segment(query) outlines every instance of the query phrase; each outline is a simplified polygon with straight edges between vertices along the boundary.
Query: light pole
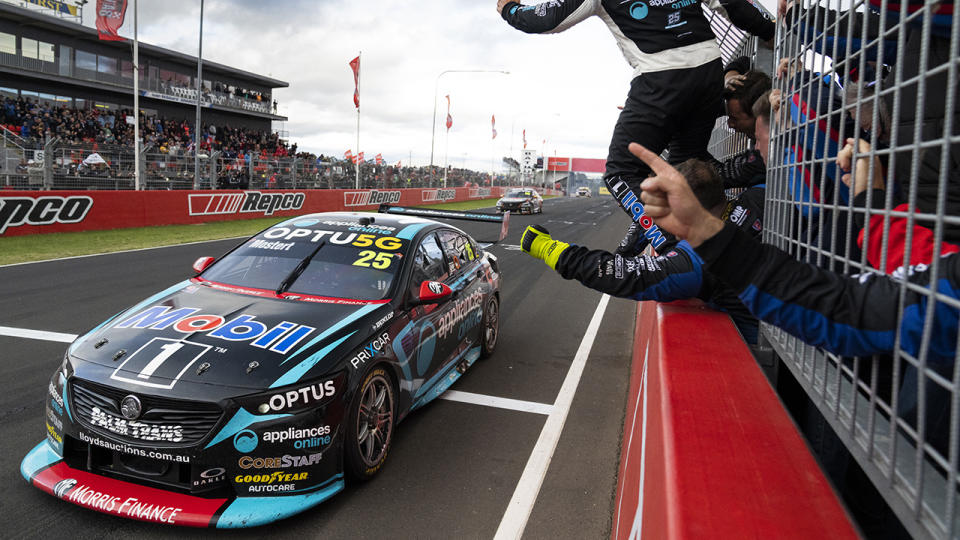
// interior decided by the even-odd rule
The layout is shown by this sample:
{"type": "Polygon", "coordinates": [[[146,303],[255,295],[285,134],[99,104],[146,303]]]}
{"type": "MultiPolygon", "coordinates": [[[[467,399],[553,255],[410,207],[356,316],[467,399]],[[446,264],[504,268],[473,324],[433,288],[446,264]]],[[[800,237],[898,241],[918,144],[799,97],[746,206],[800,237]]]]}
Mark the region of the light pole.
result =
{"type": "Polygon", "coordinates": [[[431,148],[430,167],[432,168],[434,164],[434,154],[435,132],[437,108],[437,98],[440,78],[445,74],[450,73],[498,73],[506,75],[510,75],[510,71],[500,70],[474,69],[461,70],[457,69],[452,70],[447,70],[443,71],[437,76],[435,84],[434,104],[433,111],[432,131],[431,140],[431,148]]]}

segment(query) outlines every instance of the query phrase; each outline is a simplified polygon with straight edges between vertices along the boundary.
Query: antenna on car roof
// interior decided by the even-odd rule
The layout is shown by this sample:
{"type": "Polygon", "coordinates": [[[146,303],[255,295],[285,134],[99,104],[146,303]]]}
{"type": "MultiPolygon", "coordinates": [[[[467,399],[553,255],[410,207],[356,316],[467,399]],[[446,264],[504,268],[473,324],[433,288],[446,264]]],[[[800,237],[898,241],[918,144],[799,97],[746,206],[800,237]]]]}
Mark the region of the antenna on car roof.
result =
{"type": "Polygon", "coordinates": [[[364,226],[370,225],[370,224],[375,222],[375,218],[373,217],[362,217],[360,218],[359,219],[359,225],[364,226]]]}

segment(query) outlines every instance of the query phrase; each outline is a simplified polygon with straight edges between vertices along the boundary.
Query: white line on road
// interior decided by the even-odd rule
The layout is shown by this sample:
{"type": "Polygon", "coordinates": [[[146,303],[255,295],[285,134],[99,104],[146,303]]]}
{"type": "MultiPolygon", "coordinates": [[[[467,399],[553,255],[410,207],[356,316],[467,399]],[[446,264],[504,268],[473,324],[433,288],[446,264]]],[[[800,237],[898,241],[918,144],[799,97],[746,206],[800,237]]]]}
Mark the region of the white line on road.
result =
{"type": "Polygon", "coordinates": [[[70,334],[26,329],[0,326],[0,335],[14,337],[58,342],[71,343],[76,339],[77,334],[70,334]]]}
{"type": "Polygon", "coordinates": [[[588,357],[610,298],[606,293],[601,299],[590,322],[554,404],[554,410],[548,417],[528,461],[496,533],[495,540],[520,540],[537,498],[560,437],[588,357]]]}
{"type": "Polygon", "coordinates": [[[511,410],[515,411],[535,413],[545,415],[549,415],[554,411],[554,406],[549,404],[518,400],[452,390],[449,390],[439,397],[446,400],[511,410]]]}

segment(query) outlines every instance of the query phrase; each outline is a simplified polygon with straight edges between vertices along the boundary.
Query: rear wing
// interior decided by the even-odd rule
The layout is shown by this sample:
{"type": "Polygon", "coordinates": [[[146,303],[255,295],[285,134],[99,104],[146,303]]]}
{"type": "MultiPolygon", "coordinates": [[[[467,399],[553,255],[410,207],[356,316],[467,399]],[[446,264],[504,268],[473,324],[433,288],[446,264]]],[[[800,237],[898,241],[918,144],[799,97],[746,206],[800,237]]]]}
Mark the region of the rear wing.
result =
{"type": "Polygon", "coordinates": [[[397,206],[392,206],[388,204],[381,204],[378,210],[379,213],[383,213],[433,218],[457,219],[461,220],[494,223],[502,223],[499,237],[495,242],[501,241],[506,237],[508,230],[510,218],[510,213],[505,211],[503,215],[474,212],[465,212],[446,210],[420,208],[397,206]]]}

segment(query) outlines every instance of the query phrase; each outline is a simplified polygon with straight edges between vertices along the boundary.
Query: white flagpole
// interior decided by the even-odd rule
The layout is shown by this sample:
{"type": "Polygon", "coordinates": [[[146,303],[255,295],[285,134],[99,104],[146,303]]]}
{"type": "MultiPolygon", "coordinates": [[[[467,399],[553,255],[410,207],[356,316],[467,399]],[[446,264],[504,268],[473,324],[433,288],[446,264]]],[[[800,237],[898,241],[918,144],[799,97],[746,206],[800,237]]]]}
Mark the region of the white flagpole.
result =
{"type": "Polygon", "coordinates": [[[449,164],[448,155],[449,157],[449,129],[448,127],[446,137],[445,162],[444,172],[443,185],[445,189],[447,186],[447,179],[449,164]]]}
{"type": "Polygon", "coordinates": [[[194,171],[194,189],[200,189],[201,185],[199,156],[201,131],[201,99],[203,86],[202,85],[202,68],[203,64],[202,57],[202,40],[203,24],[204,0],[200,1],[200,22],[199,31],[197,82],[196,119],[194,136],[195,140],[194,151],[195,156],[194,171]]]}
{"type": "MultiPolygon", "coordinates": [[[[356,176],[356,183],[355,188],[359,189],[360,168],[363,162],[359,159],[360,151],[360,108],[358,104],[357,109],[357,153],[356,176]]],[[[360,86],[360,79],[362,63],[360,59],[363,51],[358,51],[358,58],[357,81],[357,91],[359,96],[360,86]]]]}
{"type": "Polygon", "coordinates": [[[133,0],[134,14],[134,38],[133,61],[135,73],[134,76],[134,115],[135,121],[134,125],[135,151],[134,155],[135,165],[135,177],[134,184],[135,190],[140,190],[140,145],[139,122],[139,80],[140,68],[138,58],[138,5],[137,0],[133,0]]]}

